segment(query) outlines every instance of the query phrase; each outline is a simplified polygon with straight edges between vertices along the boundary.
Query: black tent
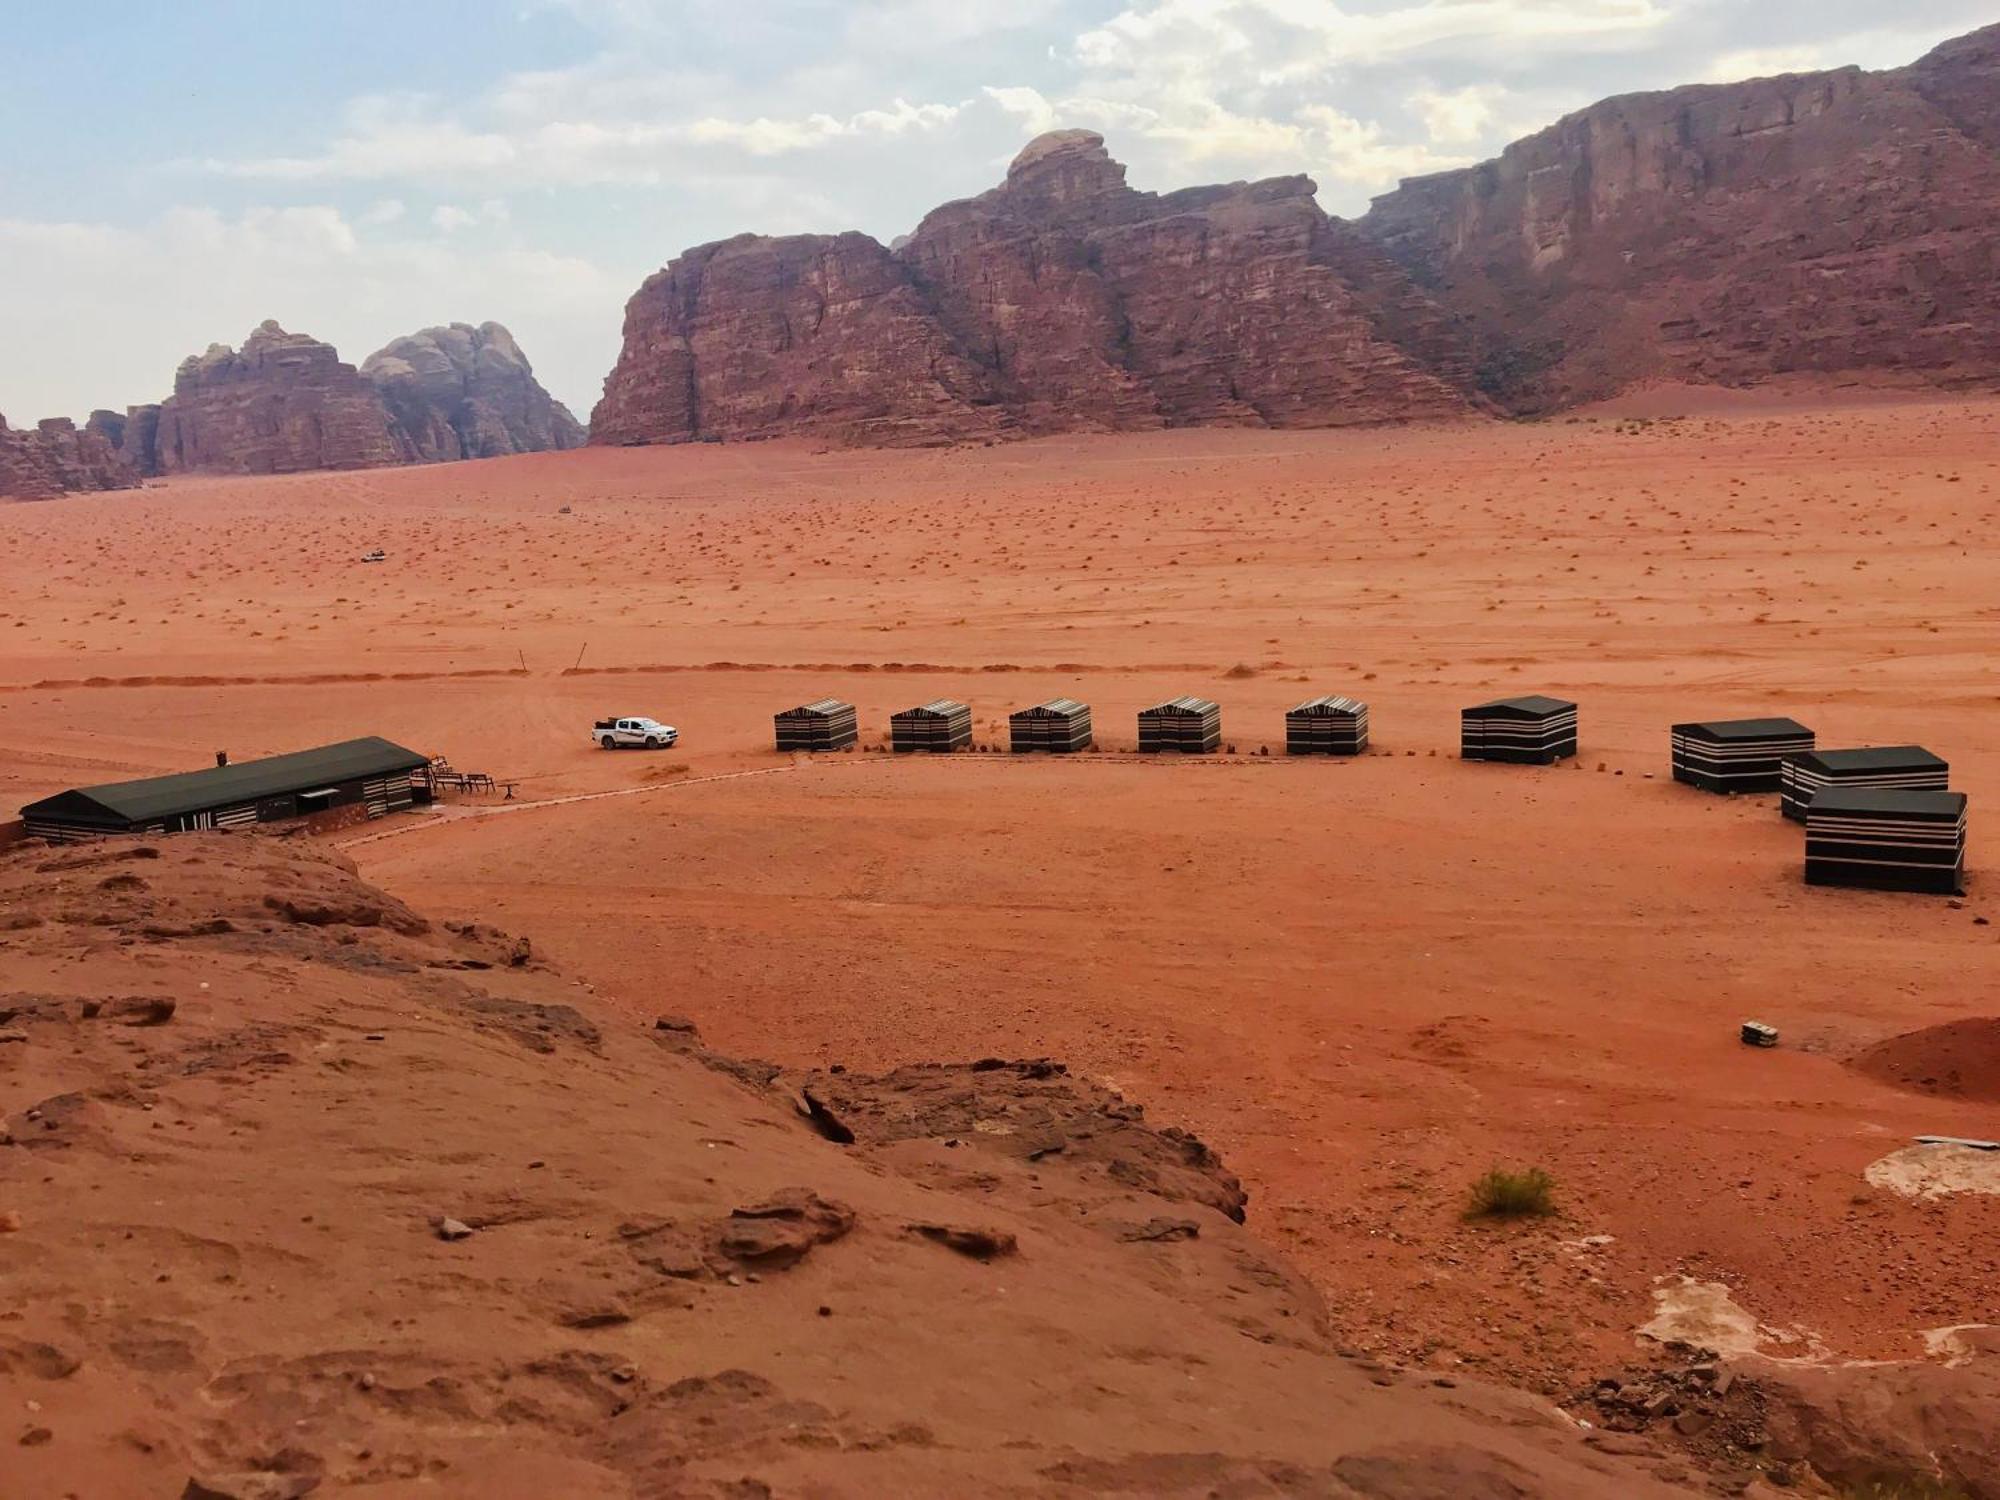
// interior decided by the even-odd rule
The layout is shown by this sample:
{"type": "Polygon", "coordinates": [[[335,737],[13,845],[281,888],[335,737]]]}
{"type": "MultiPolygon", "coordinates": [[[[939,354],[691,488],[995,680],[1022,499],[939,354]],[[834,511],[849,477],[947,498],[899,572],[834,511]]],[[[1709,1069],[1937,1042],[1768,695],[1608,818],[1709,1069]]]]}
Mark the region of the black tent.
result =
{"type": "Polygon", "coordinates": [[[429,768],[429,758],[381,738],[369,737],[243,763],[68,791],[24,807],[21,813],[30,835],[59,840],[129,833],[163,833],[234,827],[282,820],[353,804],[365,804],[371,817],[412,805],[417,774],[429,768]]]}
{"type": "Polygon", "coordinates": [[[1963,793],[1929,790],[1888,790],[1872,787],[1833,787],[1818,793],[1806,813],[1805,880],[1810,884],[1955,894],[1962,886],[1968,799],[1963,793]]]}
{"type": "Polygon", "coordinates": [[[1779,790],[1783,759],[1815,748],[1814,731],[1793,720],[1781,717],[1682,723],[1671,727],[1671,758],[1673,779],[1711,792],[1728,793],[1779,790]]]}
{"type": "Polygon", "coordinates": [[[1138,718],[1139,750],[1143,752],[1174,750],[1189,753],[1210,753],[1219,748],[1222,737],[1220,710],[1218,703],[1194,696],[1182,696],[1140,711],[1138,718]]]}
{"type": "Polygon", "coordinates": [[[1546,765],[1575,754],[1577,746],[1578,712],[1576,703],[1537,694],[1496,700],[1462,710],[1462,755],[1463,759],[1546,765]]]}
{"type": "Polygon", "coordinates": [[[973,737],[972,714],[969,706],[956,700],[940,699],[891,715],[892,748],[898,752],[930,751],[948,752],[971,743],[973,737]]]}
{"type": "Polygon", "coordinates": [[[1013,753],[1035,752],[1070,753],[1089,749],[1093,742],[1091,714],[1088,706],[1074,699],[1059,697],[1010,715],[1010,742],[1013,753]]]}
{"type": "Polygon", "coordinates": [[[1884,790],[1945,790],[1948,786],[1949,764],[1920,746],[1902,746],[1805,752],[1786,759],[1781,766],[1781,813],[1790,820],[1803,822],[1816,796],[1829,789],[1866,787],[1884,790]]]}
{"type": "Polygon", "coordinates": [[[780,751],[832,751],[854,744],[858,738],[857,714],[854,705],[832,698],[826,698],[779,712],[774,717],[776,749],[780,751]]]}
{"type": "Polygon", "coordinates": [[[1339,695],[1322,695],[1302,702],[1286,714],[1286,746],[1288,754],[1358,755],[1368,747],[1369,713],[1366,703],[1339,695]]]}

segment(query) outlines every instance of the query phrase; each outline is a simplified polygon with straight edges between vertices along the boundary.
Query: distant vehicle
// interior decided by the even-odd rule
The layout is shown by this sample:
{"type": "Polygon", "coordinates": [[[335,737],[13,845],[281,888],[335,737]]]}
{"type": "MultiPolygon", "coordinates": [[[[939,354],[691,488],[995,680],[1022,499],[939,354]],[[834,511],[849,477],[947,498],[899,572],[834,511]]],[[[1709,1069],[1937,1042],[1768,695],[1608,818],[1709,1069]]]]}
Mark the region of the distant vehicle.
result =
{"type": "Polygon", "coordinates": [[[386,561],[386,551],[380,548],[376,548],[364,554],[360,560],[365,563],[378,563],[386,561]]]}
{"type": "Polygon", "coordinates": [[[674,745],[678,738],[678,729],[647,717],[602,718],[594,723],[592,734],[601,747],[608,750],[624,747],[645,748],[666,748],[674,745]]]}

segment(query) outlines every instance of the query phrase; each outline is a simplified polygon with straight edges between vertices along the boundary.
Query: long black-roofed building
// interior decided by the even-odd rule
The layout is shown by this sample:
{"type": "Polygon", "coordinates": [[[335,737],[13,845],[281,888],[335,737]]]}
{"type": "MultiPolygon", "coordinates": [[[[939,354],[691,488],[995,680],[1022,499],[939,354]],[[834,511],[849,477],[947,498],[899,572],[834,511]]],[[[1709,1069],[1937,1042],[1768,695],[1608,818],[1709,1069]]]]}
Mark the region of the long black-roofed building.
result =
{"type": "Polygon", "coordinates": [[[835,751],[854,744],[858,738],[858,722],[855,706],[839,699],[826,698],[782,711],[774,715],[776,749],[780,751],[835,751]]]}
{"type": "Polygon", "coordinates": [[[1043,752],[1068,753],[1089,749],[1093,742],[1091,712],[1088,706],[1074,699],[1060,697],[1010,714],[1010,742],[1013,753],[1043,752]]]}
{"type": "Polygon", "coordinates": [[[898,752],[932,751],[949,752],[971,743],[973,736],[972,712],[969,705],[956,700],[940,699],[891,715],[892,749],[898,752]]]}
{"type": "Polygon", "coordinates": [[[1946,790],[1949,779],[1949,763],[1920,746],[1906,745],[1860,749],[1818,750],[1786,758],[1781,769],[1781,812],[1790,820],[1803,822],[1816,796],[1830,789],[1866,787],[1883,790],[1946,790]]]}
{"type": "Polygon", "coordinates": [[[1367,749],[1369,735],[1369,713],[1367,704],[1351,698],[1337,695],[1321,695],[1302,702],[1286,714],[1286,746],[1288,754],[1359,755],[1367,749]]]}
{"type": "Polygon", "coordinates": [[[21,809],[28,835],[62,841],[122,834],[155,834],[238,827],[287,820],[351,806],[363,806],[370,817],[412,806],[429,758],[381,738],[369,737],[238,764],[67,791],[21,809]]]}
{"type": "Polygon", "coordinates": [[[1805,878],[1808,883],[1947,894],[1957,894],[1962,887],[1968,799],[1963,793],[1931,790],[1886,790],[1867,786],[1829,788],[1815,796],[1806,814],[1805,878]]]}
{"type": "Polygon", "coordinates": [[[1784,759],[1815,749],[1815,732],[1791,719],[1780,717],[1676,724],[1671,727],[1671,761],[1674,780],[1716,793],[1765,792],[1779,790],[1784,759]]]}
{"type": "Polygon", "coordinates": [[[1138,715],[1138,747],[1141,752],[1178,751],[1189,753],[1212,753],[1220,747],[1222,736],[1220,706],[1213,701],[1193,696],[1181,696],[1141,711],[1138,715]]]}
{"type": "Polygon", "coordinates": [[[1463,759],[1547,765],[1577,752],[1578,706],[1572,702],[1538,694],[1496,700],[1462,710],[1462,755],[1463,759]]]}

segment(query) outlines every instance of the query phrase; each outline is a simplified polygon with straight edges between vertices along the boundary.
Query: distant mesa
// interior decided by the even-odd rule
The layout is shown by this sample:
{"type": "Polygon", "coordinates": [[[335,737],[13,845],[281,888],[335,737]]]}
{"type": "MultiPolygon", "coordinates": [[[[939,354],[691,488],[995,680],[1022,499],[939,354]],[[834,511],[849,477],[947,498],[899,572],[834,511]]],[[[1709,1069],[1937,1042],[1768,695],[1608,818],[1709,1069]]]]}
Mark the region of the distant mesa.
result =
{"type": "Polygon", "coordinates": [[[1212,425],[1301,427],[1560,410],[1654,380],[1741,387],[1779,380],[1939,389],[1993,388],[2000,375],[2000,25],[1948,42],[1909,68],[1870,74],[1855,68],[1611,98],[1510,146],[1496,161],[1406,182],[1352,224],[1321,213],[1305,176],[1155,194],[1133,190],[1097,133],[1064,129],[1031,141],[993,191],[939,208],[888,248],[863,234],[738,238],[689,250],[647,281],[627,304],[622,352],[590,424],[593,443],[630,444],[801,435],[850,444],[925,444],[1043,433],[1212,425]]]}
{"type": "Polygon", "coordinates": [[[430,328],[396,340],[365,359],[360,372],[378,391],[396,425],[406,461],[443,461],[575,448],[585,443],[583,426],[536,382],[529,362],[507,329],[494,321],[474,327],[463,322],[430,328]]]}
{"type": "Polygon", "coordinates": [[[535,380],[529,362],[508,330],[498,323],[443,325],[395,340],[357,369],[341,360],[333,346],[267,319],[237,349],[221,343],[183,361],[164,403],[94,413],[81,433],[64,418],[45,422],[33,433],[0,432],[0,496],[31,499],[135,485],[143,478],[187,472],[277,474],[453,460],[578,447],[584,430],[535,380]]]}

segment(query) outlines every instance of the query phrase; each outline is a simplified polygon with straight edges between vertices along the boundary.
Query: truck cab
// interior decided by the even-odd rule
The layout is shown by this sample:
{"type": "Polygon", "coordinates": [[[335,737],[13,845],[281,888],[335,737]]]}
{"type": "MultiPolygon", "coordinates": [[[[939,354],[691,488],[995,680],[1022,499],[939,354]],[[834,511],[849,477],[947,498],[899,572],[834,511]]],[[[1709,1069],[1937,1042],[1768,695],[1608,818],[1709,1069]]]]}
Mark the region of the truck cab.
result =
{"type": "Polygon", "coordinates": [[[675,744],[678,738],[678,729],[646,716],[623,716],[597,719],[593,726],[592,737],[603,749],[632,748],[667,748],[675,744]]]}

